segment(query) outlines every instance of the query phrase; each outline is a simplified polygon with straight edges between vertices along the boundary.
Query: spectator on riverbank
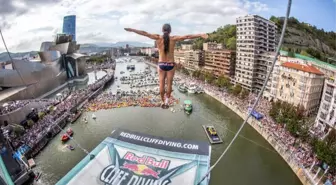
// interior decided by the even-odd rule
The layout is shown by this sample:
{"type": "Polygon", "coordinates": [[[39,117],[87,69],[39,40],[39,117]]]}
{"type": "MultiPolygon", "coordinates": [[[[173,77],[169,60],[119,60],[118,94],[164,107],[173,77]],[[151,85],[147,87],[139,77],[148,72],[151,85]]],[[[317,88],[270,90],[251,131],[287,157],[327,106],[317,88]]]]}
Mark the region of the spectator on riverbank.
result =
{"type": "MultiPolygon", "coordinates": [[[[255,110],[265,116],[260,120],[263,130],[272,136],[273,140],[277,141],[290,155],[294,157],[293,160],[295,160],[298,165],[303,167],[307,169],[311,167],[313,163],[319,162],[312,150],[311,146],[307,144],[295,139],[284,127],[274,121],[268,114],[271,108],[271,102],[261,98],[255,110]]],[[[257,97],[257,95],[250,93],[247,99],[243,100],[231,94],[224,90],[224,91],[217,87],[208,84],[203,81],[191,78],[191,77],[180,74],[176,75],[183,79],[184,79],[187,84],[195,83],[202,87],[210,95],[218,99],[224,104],[228,103],[244,114],[248,114],[248,108],[252,106],[257,97]]],[[[317,131],[316,134],[320,134],[317,131]]]]}
{"type": "MultiPolygon", "coordinates": [[[[25,131],[23,134],[18,136],[12,132],[9,135],[10,140],[15,148],[16,149],[23,145],[27,145],[32,148],[39,142],[41,138],[45,137],[49,130],[54,127],[54,124],[58,124],[59,120],[62,120],[70,114],[70,110],[72,109],[80,103],[85,101],[93,92],[103,86],[106,82],[112,78],[112,76],[108,74],[94,83],[88,86],[88,88],[76,90],[72,92],[67,98],[60,102],[55,101],[51,101],[55,104],[54,110],[50,111],[48,110],[49,104],[36,112],[43,112],[46,114],[35,123],[27,129],[25,131]]],[[[37,101],[35,100],[28,100],[31,101],[37,101]]]]}

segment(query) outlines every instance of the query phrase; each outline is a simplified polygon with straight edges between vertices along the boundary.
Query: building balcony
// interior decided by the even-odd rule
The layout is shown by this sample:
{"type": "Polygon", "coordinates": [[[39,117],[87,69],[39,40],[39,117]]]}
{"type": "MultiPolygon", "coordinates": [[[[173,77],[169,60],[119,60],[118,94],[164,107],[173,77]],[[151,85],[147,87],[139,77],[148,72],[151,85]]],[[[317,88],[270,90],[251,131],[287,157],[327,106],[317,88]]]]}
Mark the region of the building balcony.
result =
{"type": "Polygon", "coordinates": [[[319,115],[319,118],[322,120],[326,121],[327,114],[328,113],[322,110],[319,115]]]}
{"type": "Polygon", "coordinates": [[[333,93],[330,91],[325,91],[326,94],[330,96],[332,96],[333,93]]]}
{"type": "Polygon", "coordinates": [[[331,97],[327,96],[325,96],[323,100],[328,103],[331,103],[331,97]]]}

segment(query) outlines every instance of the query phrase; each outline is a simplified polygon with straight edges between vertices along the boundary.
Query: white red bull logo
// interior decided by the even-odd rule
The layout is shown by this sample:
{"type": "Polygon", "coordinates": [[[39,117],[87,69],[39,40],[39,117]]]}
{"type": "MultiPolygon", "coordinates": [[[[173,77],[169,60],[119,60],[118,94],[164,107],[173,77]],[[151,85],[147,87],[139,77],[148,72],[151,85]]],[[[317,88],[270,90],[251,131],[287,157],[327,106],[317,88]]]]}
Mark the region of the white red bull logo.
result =
{"type": "Polygon", "coordinates": [[[131,152],[127,152],[124,156],[123,159],[134,162],[138,164],[141,164],[149,166],[155,167],[155,168],[168,169],[170,162],[169,160],[165,160],[163,159],[159,161],[158,162],[155,158],[148,156],[144,156],[140,157],[135,154],[131,152]]]}
{"type": "Polygon", "coordinates": [[[140,185],[142,184],[147,185],[167,185],[171,183],[170,177],[176,170],[174,172],[170,172],[168,169],[171,161],[162,159],[157,161],[154,157],[148,156],[138,156],[132,152],[128,152],[121,158],[117,157],[118,163],[119,165],[114,164],[106,167],[101,173],[100,180],[106,184],[104,185],[111,185],[115,184],[140,185]]]}

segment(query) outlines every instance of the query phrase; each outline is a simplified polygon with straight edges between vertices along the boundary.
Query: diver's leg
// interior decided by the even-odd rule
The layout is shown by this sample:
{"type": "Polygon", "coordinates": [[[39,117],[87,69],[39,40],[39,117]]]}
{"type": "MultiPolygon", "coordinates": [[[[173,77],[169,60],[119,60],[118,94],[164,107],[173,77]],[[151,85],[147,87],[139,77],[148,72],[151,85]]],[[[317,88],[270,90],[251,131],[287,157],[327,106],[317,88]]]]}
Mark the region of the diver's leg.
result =
{"type": "Polygon", "coordinates": [[[167,72],[167,94],[166,92],[167,98],[165,103],[168,104],[168,102],[167,102],[169,99],[171,95],[172,89],[173,80],[175,72],[176,67],[175,66],[172,70],[168,71],[167,72]]]}
{"type": "Polygon", "coordinates": [[[165,87],[165,83],[166,71],[162,70],[158,65],[159,82],[160,94],[162,102],[162,104],[164,103],[165,87]]]}

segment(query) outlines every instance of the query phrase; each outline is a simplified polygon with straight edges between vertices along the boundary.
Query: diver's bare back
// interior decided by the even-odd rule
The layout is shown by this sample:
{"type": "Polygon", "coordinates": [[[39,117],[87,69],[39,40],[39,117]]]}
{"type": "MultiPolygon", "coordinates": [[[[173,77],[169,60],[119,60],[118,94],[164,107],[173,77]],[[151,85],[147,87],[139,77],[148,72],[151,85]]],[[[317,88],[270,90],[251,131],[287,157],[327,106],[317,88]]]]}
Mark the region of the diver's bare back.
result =
{"type": "Polygon", "coordinates": [[[164,51],[164,41],[163,36],[159,36],[161,37],[157,40],[156,39],[158,49],[159,51],[159,62],[174,62],[174,50],[176,42],[173,38],[173,37],[170,36],[169,43],[169,49],[167,55],[164,51]]]}

